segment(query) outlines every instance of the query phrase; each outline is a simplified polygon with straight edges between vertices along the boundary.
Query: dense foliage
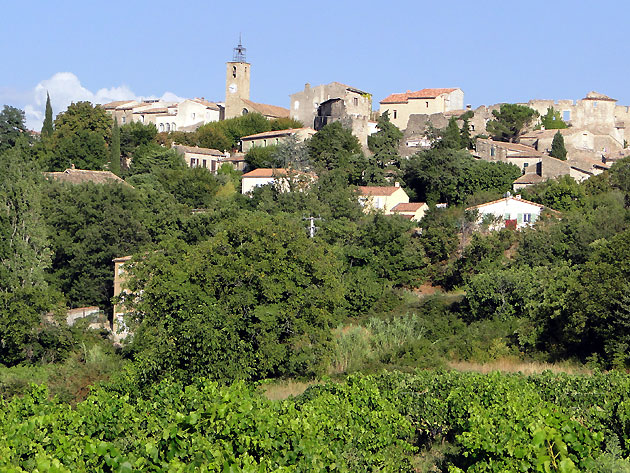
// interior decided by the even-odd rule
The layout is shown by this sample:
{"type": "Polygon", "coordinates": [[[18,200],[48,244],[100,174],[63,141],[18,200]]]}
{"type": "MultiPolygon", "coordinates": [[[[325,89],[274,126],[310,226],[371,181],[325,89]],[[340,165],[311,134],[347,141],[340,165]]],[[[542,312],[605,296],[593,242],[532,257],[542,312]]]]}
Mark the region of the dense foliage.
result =
{"type": "Polygon", "coordinates": [[[372,376],[351,376],[344,384],[330,383],[313,387],[296,399],[269,401],[243,382],[224,388],[202,379],[188,386],[169,381],[160,382],[139,399],[131,393],[98,389],[74,409],[48,398],[45,388],[35,387],[23,397],[0,402],[0,467],[5,471],[95,472],[170,471],[388,471],[409,472],[432,468],[436,471],[502,472],[509,471],[571,472],[620,472],[628,470],[630,401],[630,378],[626,375],[558,376],[547,373],[533,376],[460,374],[451,372],[419,372],[414,375],[395,373],[372,376]]]}

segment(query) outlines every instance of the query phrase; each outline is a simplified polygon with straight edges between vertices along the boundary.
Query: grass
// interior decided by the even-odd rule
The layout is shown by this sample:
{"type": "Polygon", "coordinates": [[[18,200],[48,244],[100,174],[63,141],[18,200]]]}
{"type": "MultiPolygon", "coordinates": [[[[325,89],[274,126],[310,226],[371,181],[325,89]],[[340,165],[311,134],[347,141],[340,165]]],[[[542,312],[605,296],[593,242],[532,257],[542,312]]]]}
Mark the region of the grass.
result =
{"type": "Polygon", "coordinates": [[[290,380],[276,380],[262,385],[261,390],[262,388],[263,393],[268,399],[273,401],[280,400],[284,400],[293,397],[298,396],[311,386],[320,383],[319,381],[301,381],[288,379],[290,380]]]}
{"type": "Polygon", "coordinates": [[[23,394],[31,384],[47,384],[51,396],[57,396],[62,400],[73,405],[85,399],[89,393],[91,386],[99,382],[109,379],[111,375],[119,371],[123,363],[121,358],[100,344],[95,344],[89,347],[82,345],[81,350],[72,353],[64,362],[58,363],[4,367],[0,366],[0,398],[9,398],[13,396],[23,394]]]}
{"type": "Polygon", "coordinates": [[[457,371],[468,372],[476,372],[485,374],[497,371],[507,373],[520,373],[524,375],[539,374],[545,371],[550,371],[556,374],[563,373],[572,375],[581,374],[592,374],[592,371],[584,366],[572,364],[570,362],[552,363],[532,361],[527,361],[511,358],[504,358],[485,363],[480,363],[469,361],[451,361],[447,362],[448,367],[457,371]]]}

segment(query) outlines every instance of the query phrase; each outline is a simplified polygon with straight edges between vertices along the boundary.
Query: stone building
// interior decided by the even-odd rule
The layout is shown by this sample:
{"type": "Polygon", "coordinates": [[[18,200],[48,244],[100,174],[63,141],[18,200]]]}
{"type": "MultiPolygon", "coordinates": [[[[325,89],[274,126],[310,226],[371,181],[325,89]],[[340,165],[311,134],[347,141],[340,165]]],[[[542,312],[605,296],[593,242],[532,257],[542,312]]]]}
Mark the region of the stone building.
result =
{"type": "Polygon", "coordinates": [[[415,92],[397,93],[391,94],[380,102],[380,113],[388,112],[391,122],[402,130],[407,128],[410,116],[414,114],[430,115],[438,113],[443,113],[455,110],[462,110],[464,107],[464,95],[462,90],[458,88],[435,88],[431,89],[423,89],[415,92]]]}
{"type": "Polygon", "coordinates": [[[291,94],[290,117],[300,121],[306,126],[316,128],[315,124],[315,120],[319,113],[319,108],[322,103],[332,99],[338,99],[343,104],[345,113],[351,117],[370,117],[372,109],[372,103],[370,94],[359,89],[337,82],[330,82],[332,83],[312,87],[307,83],[303,91],[291,94]]]}
{"type": "Polygon", "coordinates": [[[351,130],[363,147],[367,149],[367,136],[374,131],[374,126],[370,119],[372,108],[371,94],[350,86],[337,82],[312,87],[307,83],[303,91],[291,95],[290,117],[300,121],[307,127],[313,127],[317,132],[327,124],[340,120],[344,126],[351,130]]]}
{"type": "Polygon", "coordinates": [[[131,122],[139,122],[145,124],[154,124],[159,132],[182,131],[193,131],[206,123],[218,121],[224,118],[224,109],[223,104],[206,101],[203,97],[193,99],[186,99],[181,102],[167,102],[159,100],[129,101],[118,101],[107,103],[102,106],[108,114],[117,119],[120,126],[131,122]]]}
{"type": "Polygon", "coordinates": [[[177,145],[173,145],[172,148],[182,154],[185,161],[188,167],[200,167],[208,169],[214,174],[222,164],[224,160],[230,157],[229,153],[220,151],[215,149],[177,145]]]}
{"type": "MultiPolygon", "coordinates": [[[[613,141],[615,149],[608,149],[607,151],[615,151],[624,147],[624,141],[630,142],[630,107],[617,105],[617,100],[600,93],[591,91],[582,100],[530,100],[526,105],[543,115],[547,113],[547,109],[551,107],[560,112],[563,120],[573,128],[590,131],[595,135],[609,135],[613,141]]],[[[607,147],[612,148],[613,143],[607,147]]]]}
{"type": "Polygon", "coordinates": [[[311,137],[317,132],[313,128],[306,128],[288,129],[257,133],[257,134],[245,136],[241,138],[241,152],[246,153],[253,147],[259,146],[262,147],[276,145],[286,140],[290,136],[295,136],[298,142],[302,142],[311,137]]]}
{"type": "Polygon", "coordinates": [[[244,115],[248,113],[259,113],[269,119],[289,117],[289,110],[285,108],[266,104],[257,103],[250,100],[250,86],[251,64],[247,62],[245,54],[246,50],[239,41],[238,45],[234,50],[234,55],[232,61],[227,62],[226,73],[225,112],[225,118],[232,118],[244,115]]]}

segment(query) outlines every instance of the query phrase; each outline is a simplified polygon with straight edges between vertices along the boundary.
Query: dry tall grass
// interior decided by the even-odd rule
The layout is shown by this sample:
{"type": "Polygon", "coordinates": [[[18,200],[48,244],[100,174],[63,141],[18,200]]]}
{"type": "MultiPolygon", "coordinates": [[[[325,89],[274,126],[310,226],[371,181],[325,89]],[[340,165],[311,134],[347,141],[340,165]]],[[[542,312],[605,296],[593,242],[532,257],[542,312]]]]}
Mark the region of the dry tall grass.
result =
{"type": "Polygon", "coordinates": [[[297,396],[301,394],[309,387],[320,382],[316,381],[309,381],[305,382],[293,380],[281,380],[279,381],[262,386],[263,394],[270,400],[274,401],[287,399],[292,396],[297,396]]]}
{"type": "Polygon", "coordinates": [[[578,366],[566,363],[528,362],[516,359],[506,358],[501,359],[485,363],[479,363],[463,361],[452,361],[448,362],[448,366],[453,369],[459,371],[471,371],[485,374],[497,371],[508,373],[521,373],[525,375],[538,374],[548,370],[554,373],[564,373],[573,375],[578,374],[592,374],[592,371],[582,366],[578,366]]]}

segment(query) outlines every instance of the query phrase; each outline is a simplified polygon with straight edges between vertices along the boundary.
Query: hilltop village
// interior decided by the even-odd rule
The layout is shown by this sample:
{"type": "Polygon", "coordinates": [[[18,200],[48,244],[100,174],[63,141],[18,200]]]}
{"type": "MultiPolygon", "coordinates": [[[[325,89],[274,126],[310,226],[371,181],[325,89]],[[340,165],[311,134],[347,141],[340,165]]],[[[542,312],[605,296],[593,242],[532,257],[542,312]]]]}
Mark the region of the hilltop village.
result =
{"type": "Polygon", "coordinates": [[[368,137],[377,132],[377,119],[387,113],[390,122],[403,132],[398,148],[399,156],[406,157],[433,146],[430,130],[445,129],[452,118],[460,129],[466,125],[474,142],[470,153],[478,159],[511,163],[520,167],[523,175],[514,182],[514,190],[566,174],[579,181],[600,173],[625,155],[630,139],[630,106],[618,105],[616,100],[600,93],[590,92],[581,100],[534,100],[521,104],[535,111],[538,117],[545,117],[550,111],[555,119],[549,129],[537,119],[530,120],[514,138],[507,141],[493,140],[485,125],[496,117],[492,113],[500,111],[502,103],[474,108],[464,104],[464,92],[459,88],[428,88],[391,94],[379,101],[379,110],[373,110],[373,96],[369,92],[338,82],[314,86],[306,82],[304,90],[290,94],[289,108],[250,101],[251,64],[246,62],[245,49],[240,43],[226,69],[225,102],[209,102],[202,98],[187,99],[178,103],[157,100],[135,101],[120,101],[103,104],[103,108],[121,124],[136,122],[155,125],[159,132],[191,132],[208,123],[256,112],[268,119],[291,119],[303,124],[302,128],[270,131],[241,137],[237,148],[230,150],[180,148],[189,166],[203,166],[215,172],[220,164],[229,160],[241,171],[245,168],[244,154],[253,146],[275,145],[292,135],[301,143],[329,123],[340,122],[356,136],[363,150],[369,154],[368,137]],[[562,162],[550,155],[553,138],[558,132],[562,135],[566,152],[562,162]]]}
{"type": "Polygon", "coordinates": [[[0,471],[23,472],[243,471],[438,472],[442,473],[528,471],[608,473],[630,471],[630,130],[630,109],[594,90],[578,100],[539,100],[474,107],[466,104],[464,90],[453,85],[414,83],[376,99],[364,89],[338,81],[287,92],[287,104],[262,104],[249,95],[255,73],[240,43],[225,68],[225,98],[215,102],[199,97],[177,101],[125,100],[101,104],[79,101],[54,116],[49,96],[41,133],[26,130],[24,111],[5,105],[0,113],[0,471]]]}

